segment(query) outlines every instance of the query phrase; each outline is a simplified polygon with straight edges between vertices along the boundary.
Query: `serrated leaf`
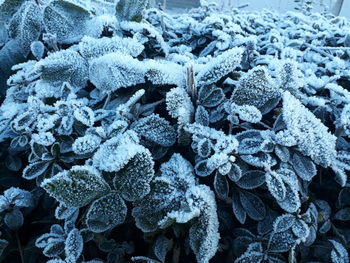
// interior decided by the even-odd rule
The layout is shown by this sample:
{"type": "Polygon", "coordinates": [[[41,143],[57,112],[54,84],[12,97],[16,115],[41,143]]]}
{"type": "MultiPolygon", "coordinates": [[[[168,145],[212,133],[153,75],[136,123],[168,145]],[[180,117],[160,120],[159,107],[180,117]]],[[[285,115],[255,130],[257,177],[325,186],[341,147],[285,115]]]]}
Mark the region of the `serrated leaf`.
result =
{"type": "Polygon", "coordinates": [[[242,176],[236,183],[240,188],[247,189],[254,189],[264,184],[265,182],[265,172],[257,170],[252,170],[244,173],[242,176]]]}
{"type": "Polygon", "coordinates": [[[154,168],[153,170],[154,162],[151,155],[148,149],[142,147],[142,150],[134,155],[123,168],[116,172],[113,182],[114,186],[120,193],[123,198],[129,201],[135,201],[142,198],[150,192],[150,183],[154,175],[154,168]]]}
{"type": "Polygon", "coordinates": [[[90,231],[98,233],[101,233],[111,229],[118,225],[123,223],[126,217],[127,212],[127,208],[122,198],[116,193],[111,193],[94,201],[89,208],[86,217],[86,223],[90,231]]]}
{"type": "Polygon", "coordinates": [[[240,191],[239,194],[240,200],[242,205],[249,217],[253,219],[258,221],[263,219],[266,215],[266,211],[265,206],[261,199],[256,195],[246,191],[240,191]]]}
{"type": "Polygon", "coordinates": [[[207,110],[201,105],[199,105],[196,110],[195,117],[195,122],[204,126],[209,126],[209,114],[207,110]]]}
{"type": "Polygon", "coordinates": [[[163,118],[156,114],[151,115],[140,119],[133,124],[132,128],[140,137],[164,147],[169,147],[173,145],[176,141],[176,135],[177,137],[176,131],[170,124],[167,120],[163,118]]]}
{"type": "Polygon", "coordinates": [[[44,10],[44,15],[43,19],[47,32],[48,32],[57,36],[57,42],[64,44],[71,44],[80,40],[84,35],[88,35],[88,23],[91,17],[90,12],[80,5],[72,1],[66,0],[54,0],[49,3],[44,10]]]}
{"type": "Polygon", "coordinates": [[[12,18],[9,25],[9,33],[10,37],[18,39],[24,56],[27,56],[30,50],[30,46],[32,42],[38,40],[41,33],[42,27],[41,29],[42,21],[42,12],[39,6],[33,2],[29,1],[25,1],[20,8],[12,18]]]}
{"type": "Polygon", "coordinates": [[[60,202],[68,208],[73,207],[81,207],[86,205],[96,198],[102,196],[110,191],[110,187],[101,176],[99,172],[95,168],[88,166],[74,166],[68,171],[64,171],[56,175],[51,178],[46,179],[42,182],[41,187],[45,189],[49,194],[60,202]]]}
{"type": "Polygon", "coordinates": [[[286,232],[273,233],[270,238],[269,243],[269,251],[277,253],[280,252],[284,252],[288,251],[296,244],[294,236],[291,232],[292,231],[284,231],[286,232]]]}
{"type": "Polygon", "coordinates": [[[142,14],[143,12],[146,8],[148,4],[148,0],[120,0],[116,6],[116,14],[119,19],[124,20],[140,22],[142,18],[142,14]]]}
{"type": "Polygon", "coordinates": [[[215,87],[216,86],[211,86],[207,87],[203,86],[199,91],[198,95],[198,99],[200,104],[205,107],[215,107],[221,103],[224,100],[225,96],[221,88],[215,87]]]}

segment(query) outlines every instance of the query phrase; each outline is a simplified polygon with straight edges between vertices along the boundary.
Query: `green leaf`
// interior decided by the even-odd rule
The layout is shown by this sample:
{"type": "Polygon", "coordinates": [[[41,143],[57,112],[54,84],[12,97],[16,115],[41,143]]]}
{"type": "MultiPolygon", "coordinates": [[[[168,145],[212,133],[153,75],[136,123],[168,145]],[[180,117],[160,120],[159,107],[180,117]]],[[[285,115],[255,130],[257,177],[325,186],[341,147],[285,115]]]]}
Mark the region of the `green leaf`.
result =
{"type": "Polygon", "coordinates": [[[42,182],[41,187],[45,189],[49,194],[68,208],[73,207],[81,207],[86,205],[95,199],[109,192],[110,188],[97,170],[92,167],[88,166],[74,166],[68,171],[64,171],[56,175],[51,178],[46,179],[42,182]]]}
{"type": "Polygon", "coordinates": [[[86,217],[86,223],[90,231],[97,233],[101,233],[111,229],[118,225],[123,223],[126,217],[127,212],[127,208],[124,201],[118,193],[111,193],[94,201],[89,208],[86,217]]]}

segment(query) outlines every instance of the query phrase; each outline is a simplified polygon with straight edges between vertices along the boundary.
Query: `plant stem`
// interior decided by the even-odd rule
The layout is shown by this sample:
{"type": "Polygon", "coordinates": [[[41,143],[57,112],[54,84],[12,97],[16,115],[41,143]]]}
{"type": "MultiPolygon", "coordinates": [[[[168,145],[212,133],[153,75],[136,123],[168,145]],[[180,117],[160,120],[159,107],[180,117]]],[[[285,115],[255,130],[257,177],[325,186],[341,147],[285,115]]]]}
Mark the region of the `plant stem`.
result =
{"type": "Polygon", "coordinates": [[[20,240],[18,234],[17,230],[16,232],[15,230],[15,234],[17,242],[19,252],[21,260],[22,263],[25,263],[24,259],[23,252],[20,240]]]}

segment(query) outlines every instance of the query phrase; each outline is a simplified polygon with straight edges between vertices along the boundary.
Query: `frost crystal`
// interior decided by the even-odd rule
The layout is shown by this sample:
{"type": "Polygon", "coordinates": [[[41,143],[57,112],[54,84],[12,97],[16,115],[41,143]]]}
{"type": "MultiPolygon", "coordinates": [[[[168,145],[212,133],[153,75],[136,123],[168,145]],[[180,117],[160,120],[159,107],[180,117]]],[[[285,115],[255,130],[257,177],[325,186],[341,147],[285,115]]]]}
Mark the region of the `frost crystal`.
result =
{"type": "Polygon", "coordinates": [[[283,96],[283,119],[287,127],[288,131],[294,137],[297,142],[297,144],[302,153],[310,157],[316,163],[326,167],[330,166],[333,162],[336,155],[336,137],[328,132],[328,128],[307,109],[304,105],[288,92],[285,92],[283,96]]]}

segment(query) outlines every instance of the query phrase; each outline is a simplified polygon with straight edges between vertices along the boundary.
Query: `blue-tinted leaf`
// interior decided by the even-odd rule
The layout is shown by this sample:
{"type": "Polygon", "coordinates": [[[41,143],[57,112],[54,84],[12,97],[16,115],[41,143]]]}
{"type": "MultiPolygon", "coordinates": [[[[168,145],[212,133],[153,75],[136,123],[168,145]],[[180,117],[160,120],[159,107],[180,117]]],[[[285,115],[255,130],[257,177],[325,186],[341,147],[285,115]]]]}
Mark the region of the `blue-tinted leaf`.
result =
{"type": "Polygon", "coordinates": [[[195,115],[195,122],[204,126],[209,126],[209,114],[205,109],[203,106],[199,105],[197,108],[195,115]]]}
{"type": "Polygon", "coordinates": [[[254,189],[260,186],[265,183],[265,172],[257,170],[252,170],[244,173],[241,178],[237,181],[236,180],[236,184],[240,187],[244,189],[254,189]]]}
{"type": "Polygon", "coordinates": [[[234,192],[232,196],[232,204],[233,212],[237,219],[241,224],[244,224],[245,222],[247,213],[246,212],[242,205],[240,199],[239,194],[238,192],[234,192]]]}
{"type": "Polygon", "coordinates": [[[86,223],[90,231],[99,233],[107,231],[124,222],[127,212],[127,208],[122,198],[116,193],[112,193],[94,201],[88,210],[86,217],[86,223]]]}
{"type": "Polygon", "coordinates": [[[240,191],[239,194],[240,200],[242,205],[248,216],[257,221],[261,220],[265,217],[266,211],[265,206],[261,199],[256,195],[246,191],[240,191]]]}
{"type": "Polygon", "coordinates": [[[286,188],[283,181],[282,180],[277,173],[273,172],[269,172],[267,173],[266,174],[266,183],[270,193],[277,201],[282,201],[285,199],[286,195],[286,188]]]}
{"type": "Polygon", "coordinates": [[[0,256],[1,256],[3,252],[9,243],[7,240],[1,239],[0,240],[0,256]]]}
{"type": "Polygon", "coordinates": [[[350,219],[350,209],[349,207],[345,207],[347,208],[344,208],[340,210],[335,214],[334,218],[338,220],[345,221],[349,221],[350,219]]]}
{"type": "Polygon", "coordinates": [[[67,258],[75,260],[78,259],[81,254],[83,250],[83,246],[84,244],[83,239],[78,229],[75,228],[69,232],[67,238],[65,242],[65,249],[64,247],[65,253],[67,258]]]}
{"type": "Polygon", "coordinates": [[[4,222],[8,228],[9,227],[12,230],[18,230],[23,224],[24,220],[22,212],[17,208],[14,208],[13,210],[5,214],[4,218],[4,222]]]}
{"type": "Polygon", "coordinates": [[[225,200],[227,199],[229,192],[229,186],[227,181],[226,176],[219,174],[221,173],[217,173],[215,174],[214,183],[214,188],[217,195],[219,199],[225,200]]]}
{"type": "Polygon", "coordinates": [[[29,164],[23,171],[23,178],[30,180],[36,178],[41,175],[45,173],[50,164],[50,162],[44,161],[40,161],[29,164]]]}
{"type": "Polygon", "coordinates": [[[155,242],[153,249],[154,253],[159,260],[164,263],[165,262],[165,258],[169,248],[169,241],[165,236],[161,235],[162,236],[159,236],[155,242]]]}
{"type": "Polygon", "coordinates": [[[231,169],[227,175],[230,180],[234,182],[236,182],[242,177],[242,173],[241,169],[238,165],[234,164],[232,164],[231,169]]]}
{"type": "Polygon", "coordinates": [[[213,86],[203,86],[199,91],[198,95],[198,99],[200,104],[205,107],[215,107],[221,103],[224,100],[225,96],[221,88],[220,88],[213,86]]]}
{"type": "Polygon", "coordinates": [[[289,231],[284,231],[286,232],[273,233],[270,238],[269,243],[269,251],[274,252],[285,252],[290,250],[295,244],[295,239],[293,234],[289,231]]]}
{"type": "Polygon", "coordinates": [[[291,160],[293,167],[298,176],[307,181],[311,181],[313,177],[317,174],[317,170],[315,165],[311,159],[310,158],[298,153],[294,153],[291,160]]]}

